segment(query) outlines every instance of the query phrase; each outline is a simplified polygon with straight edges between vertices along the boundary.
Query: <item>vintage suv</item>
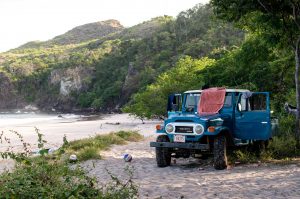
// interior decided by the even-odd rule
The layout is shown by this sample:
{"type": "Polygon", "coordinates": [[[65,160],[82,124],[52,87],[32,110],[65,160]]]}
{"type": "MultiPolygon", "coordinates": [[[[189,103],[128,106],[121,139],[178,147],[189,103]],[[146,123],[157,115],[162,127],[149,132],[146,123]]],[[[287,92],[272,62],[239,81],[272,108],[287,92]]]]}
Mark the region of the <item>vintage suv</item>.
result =
{"type": "Polygon", "coordinates": [[[270,101],[268,92],[252,92],[242,89],[233,89],[211,88],[211,89],[187,91],[181,95],[180,93],[169,97],[168,106],[168,118],[164,121],[164,125],[156,125],[156,132],[160,134],[155,142],[150,143],[150,147],[156,147],[156,159],[158,167],[165,167],[171,165],[171,157],[177,158],[182,157],[186,158],[192,156],[206,156],[212,152],[214,156],[214,169],[225,169],[227,166],[227,159],[226,152],[228,147],[246,145],[250,144],[260,146],[268,142],[272,135],[271,129],[270,101]],[[213,113],[203,114],[199,113],[205,105],[207,110],[215,109],[213,113]],[[221,104],[213,103],[221,99],[221,104]],[[221,98],[223,91],[223,100],[221,98]]]}

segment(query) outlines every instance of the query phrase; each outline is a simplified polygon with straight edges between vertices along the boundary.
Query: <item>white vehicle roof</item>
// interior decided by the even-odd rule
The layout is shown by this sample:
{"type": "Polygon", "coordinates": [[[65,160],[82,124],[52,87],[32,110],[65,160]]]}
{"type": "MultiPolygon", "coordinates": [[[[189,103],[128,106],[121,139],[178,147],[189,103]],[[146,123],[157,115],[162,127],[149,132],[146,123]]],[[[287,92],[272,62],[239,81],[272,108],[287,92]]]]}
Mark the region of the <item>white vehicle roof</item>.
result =
{"type": "MultiPolygon", "coordinates": [[[[251,92],[249,90],[245,89],[226,89],[226,92],[251,92]]],[[[198,93],[203,91],[201,90],[191,90],[184,92],[185,93],[198,93]]]]}

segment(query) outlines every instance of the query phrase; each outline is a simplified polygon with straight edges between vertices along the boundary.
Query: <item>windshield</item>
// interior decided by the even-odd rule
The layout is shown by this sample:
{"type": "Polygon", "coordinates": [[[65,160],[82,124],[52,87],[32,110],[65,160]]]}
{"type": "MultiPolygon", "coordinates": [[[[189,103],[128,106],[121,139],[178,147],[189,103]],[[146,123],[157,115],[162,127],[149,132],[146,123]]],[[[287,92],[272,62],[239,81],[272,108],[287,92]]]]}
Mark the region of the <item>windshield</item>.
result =
{"type": "Polygon", "coordinates": [[[189,112],[193,112],[197,111],[197,107],[200,97],[201,94],[199,93],[188,93],[190,94],[186,94],[186,98],[184,106],[186,111],[189,112]]]}
{"type": "MultiPolygon", "coordinates": [[[[186,93],[186,98],[185,102],[184,107],[187,113],[188,112],[195,112],[197,111],[197,107],[200,99],[201,93],[188,93],[187,95],[186,93]]],[[[224,104],[224,107],[231,107],[232,105],[232,93],[226,93],[224,104]]]]}

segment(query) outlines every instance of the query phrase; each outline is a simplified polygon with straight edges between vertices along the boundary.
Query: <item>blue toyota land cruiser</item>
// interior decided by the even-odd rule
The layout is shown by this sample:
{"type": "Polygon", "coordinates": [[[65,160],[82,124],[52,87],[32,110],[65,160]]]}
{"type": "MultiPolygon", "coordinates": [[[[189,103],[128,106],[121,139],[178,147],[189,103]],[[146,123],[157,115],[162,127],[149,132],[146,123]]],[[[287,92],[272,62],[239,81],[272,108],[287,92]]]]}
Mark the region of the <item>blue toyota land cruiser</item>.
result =
{"type": "Polygon", "coordinates": [[[227,157],[226,152],[228,147],[252,144],[265,145],[272,136],[271,129],[270,100],[268,92],[252,92],[242,89],[226,89],[224,93],[224,101],[220,109],[217,113],[205,115],[201,115],[198,111],[201,104],[201,94],[206,90],[197,90],[187,91],[182,94],[177,94],[170,98],[168,104],[172,104],[172,108],[168,109],[168,116],[163,125],[156,125],[156,132],[160,134],[157,138],[156,142],[151,142],[150,146],[156,148],[156,159],[158,167],[165,167],[171,165],[171,157],[176,158],[182,157],[186,158],[192,156],[204,156],[213,153],[214,157],[214,169],[225,169],[227,166],[227,157]]]}

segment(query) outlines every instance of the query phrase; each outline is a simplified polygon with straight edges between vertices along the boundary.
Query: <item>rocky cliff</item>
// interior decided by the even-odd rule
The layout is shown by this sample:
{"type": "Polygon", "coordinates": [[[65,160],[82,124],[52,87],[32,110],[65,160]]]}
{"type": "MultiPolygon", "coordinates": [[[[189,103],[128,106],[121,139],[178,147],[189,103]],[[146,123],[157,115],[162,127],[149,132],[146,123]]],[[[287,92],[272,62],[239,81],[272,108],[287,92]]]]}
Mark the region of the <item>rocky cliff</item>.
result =
{"type": "Polygon", "coordinates": [[[22,97],[17,94],[17,91],[14,84],[13,84],[11,80],[7,75],[6,73],[2,72],[0,72],[0,109],[12,109],[23,108],[25,105],[26,104],[22,98],[22,97]]]}

